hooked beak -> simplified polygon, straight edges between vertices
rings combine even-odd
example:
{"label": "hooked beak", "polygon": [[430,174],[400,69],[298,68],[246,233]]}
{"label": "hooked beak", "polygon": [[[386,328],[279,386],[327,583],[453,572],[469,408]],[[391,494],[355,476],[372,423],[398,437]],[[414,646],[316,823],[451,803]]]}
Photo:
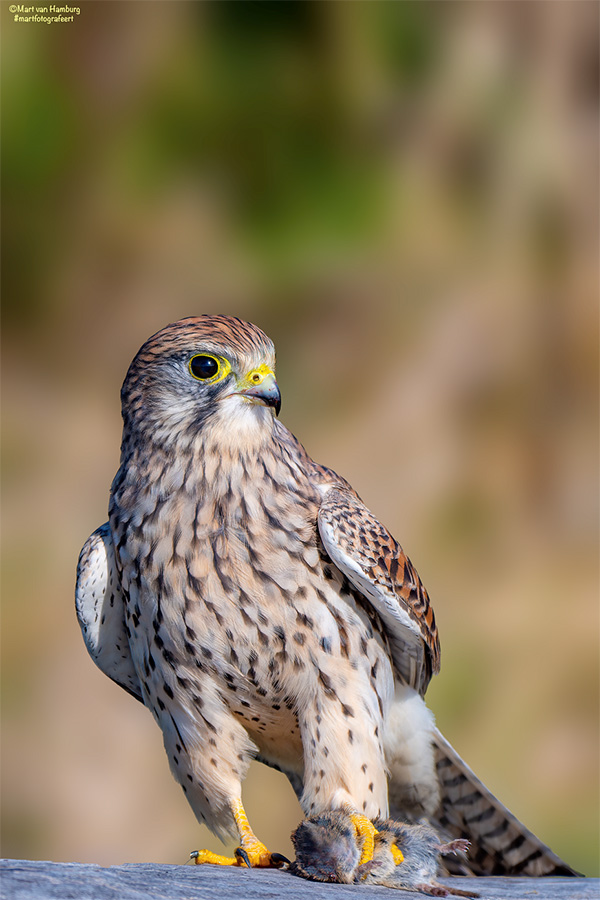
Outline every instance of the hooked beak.
{"label": "hooked beak", "polygon": [[281,407],[281,395],[273,371],[267,366],[263,365],[252,371],[238,382],[239,389],[235,393],[247,398],[250,402],[274,408],[277,417]]}

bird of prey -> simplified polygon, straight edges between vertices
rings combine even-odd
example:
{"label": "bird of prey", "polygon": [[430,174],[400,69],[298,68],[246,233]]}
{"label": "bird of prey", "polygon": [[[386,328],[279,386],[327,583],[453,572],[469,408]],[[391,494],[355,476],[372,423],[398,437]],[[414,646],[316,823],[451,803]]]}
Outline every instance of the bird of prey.
{"label": "bird of prey", "polygon": [[272,341],[257,327],[233,317],[201,315],[172,323],[148,339],[132,361],[121,390],[123,427],[120,466],[111,487],[108,521],[92,534],[80,552],[75,604],[87,649],[101,670],[149,708],[161,729],[170,766],[197,817],[218,835],[239,835],[240,851],[233,859],[198,850],[197,861],[262,866],[279,862],[253,833],[242,805],[241,785],[253,757],[288,775],[307,816],[344,808],[362,838],[362,864],[373,856],[374,819],[430,820],[448,840],[467,837],[472,843],[471,872],[535,875],[572,874],[572,870],[517,821],[478,780],[436,728],[423,696],[441,661],[438,635],[428,595],[406,554],[345,479],[311,459],[301,444],[278,419],[281,404]]}

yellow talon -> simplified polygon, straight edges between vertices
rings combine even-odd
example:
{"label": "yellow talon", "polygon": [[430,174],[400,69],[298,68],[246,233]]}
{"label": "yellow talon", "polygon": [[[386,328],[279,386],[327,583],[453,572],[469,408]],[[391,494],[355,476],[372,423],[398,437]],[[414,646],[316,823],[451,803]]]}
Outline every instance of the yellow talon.
{"label": "yellow talon", "polygon": [[197,850],[190,853],[190,859],[193,860],[194,864],[204,864],[206,863],[216,865],[241,865],[242,863],[236,858],[225,857],[208,850]]}
{"label": "yellow talon", "polygon": [[240,846],[235,852],[235,858],[220,855],[208,850],[193,851],[190,855],[195,864],[208,864],[229,866],[278,867],[288,860],[278,854],[271,854],[263,843],[257,839],[251,828],[240,799],[232,802],[231,809],[240,835]]}
{"label": "yellow talon", "polygon": [[252,867],[269,867],[272,865],[271,854],[262,842],[255,838],[252,840],[243,840],[237,853],[241,853],[237,858],[239,860],[238,865],[245,865],[245,861],[243,861],[242,852]]}
{"label": "yellow talon", "polygon": [[361,857],[359,863],[361,865],[372,860],[374,851],[374,838],[377,832],[371,821],[365,816],[356,814],[350,817],[354,825],[356,831],[357,837],[362,838],[363,842]]}
{"label": "yellow talon", "polygon": [[401,864],[404,860],[404,855],[396,845],[392,844],[390,849],[396,866]]}
{"label": "yellow talon", "polygon": [[261,841],[255,840],[251,842],[246,840],[236,851],[236,857],[228,857],[217,854],[209,850],[195,850],[190,855],[190,859],[196,864],[208,864],[226,866],[236,866],[265,867],[269,867],[273,865],[272,855]]}
{"label": "yellow talon", "polygon": [[247,856],[252,867],[267,867],[271,866],[271,854],[263,843],[257,838],[252,830],[243,807],[241,800],[236,800],[232,805],[232,810],[240,835],[240,846]]}

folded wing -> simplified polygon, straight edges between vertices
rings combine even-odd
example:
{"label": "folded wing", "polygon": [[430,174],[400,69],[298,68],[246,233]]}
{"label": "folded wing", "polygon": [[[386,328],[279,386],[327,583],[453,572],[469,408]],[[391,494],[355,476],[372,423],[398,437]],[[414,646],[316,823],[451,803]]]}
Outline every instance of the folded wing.
{"label": "folded wing", "polygon": [[110,678],[142,702],[142,690],[131,657],[124,615],[124,597],[116,564],[114,547],[109,526],[106,522],[89,537],[82,550],[78,562],[75,600],[78,620],[88,652],[98,667]]}
{"label": "folded wing", "polygon": [[432,675],[439,671],[440,661],[439,641],[433,611],[426,591],[412,565],[397,542],[366,507],[352,489],[341,483],[323,486],[323,498],[318,517],[319,531],[325,550],[335,564],[376,611],[385,627],[394,664],[400,678],[406,684],[424,694]]}

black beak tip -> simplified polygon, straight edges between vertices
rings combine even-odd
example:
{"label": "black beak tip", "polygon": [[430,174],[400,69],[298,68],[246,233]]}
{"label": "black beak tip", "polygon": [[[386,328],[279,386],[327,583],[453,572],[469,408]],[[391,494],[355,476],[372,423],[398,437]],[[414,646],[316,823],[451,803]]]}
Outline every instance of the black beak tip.
{"label": "black beak tip", "polygon": [[278,418],[281,408],[281,394],[278,388],[267,395],[263,397],[264,402],[270,407],[274,409],[274,410]]}

